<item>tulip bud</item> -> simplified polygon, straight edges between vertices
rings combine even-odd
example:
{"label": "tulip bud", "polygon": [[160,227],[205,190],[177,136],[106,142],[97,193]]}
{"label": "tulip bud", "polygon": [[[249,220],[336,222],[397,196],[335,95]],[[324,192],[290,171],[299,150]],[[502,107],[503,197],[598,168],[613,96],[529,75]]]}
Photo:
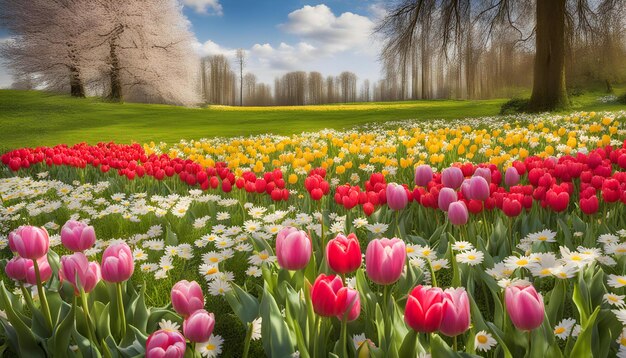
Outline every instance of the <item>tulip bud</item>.
{"label": "tulip bud", "polygon": [[299,270],[304,268],[308,265],[312,252],[311,241],[308,236],[304,231],[296,229],[292,227],[286,227],[279,232],[276,239],[276,255],[278,263],[282,268],[289,270]]}
{"label": "tulip bud", "polygon": [[449,207],[450,204],[456,201],[457,201],[458,197],[457,193],[453,189],[444,187],[440,190],[438,198],[438,205],[440,210],[444,211],[448,211]]}
{"label": "tulip bud", "polygon": [[326,248],[326,259],[331,269],[337,273],[342,274],[350,273],[358,269],[361,265],[362,256],[358,240],[355,234],[351,233],[346,237],[340,234],[335,238],[329,241]]}
{"label": "tulip bud", "polygon": [[414,330],[421,333],[430,333],[438,330],[441,324],[443,317],[443,291],[439,288],[435,287],[431,288],[426,288],[420,285],[413,289],[407,299],[405,310],[405,322]]}
{"label": "tulip bud", "polygon": [[59,271],[59,275],[61,282],[68,281],[74,288],[75,294],[78,295],[81,287],[86,293],[90,293],[101,279],[101,273],[100,266],[95,262],[89,262],[86,256],[82,252],[77,252],[73,254],[61,257],[61,266]]}
{"label": "tulip bud", "polygon": [[520,330],[529,331],[539,327],[543,323],[544,317],[544,303],[542,297],[532,285],[524,287],[516,286],[508,286],[505,291],[506,310],[514,326]]}
{"label": "tulip bud", "polygon": [[418,166],[415,170],[415,184],[419,186],[427,186],[430,181],[432,181],[433,177],[433,172],[432,168],[428,165],[424,164]]}
{"label": "tulip bud", "polygon": [[208,341],[213,331],[215,323],[214,313],[210,313],[203,309],[199,309],[192,313],[183,323],[183,331],[186,338],[193,342],[199,343]]}
{"label": "tulip bud", "polygon": [[18,253],[21,257],[33,260],[38,259],[47,254],[49,247],[49,237],[47,232],[44,228],[40,228],[32,226],[20,226],[19,228],[12,232],[8,235],[10,249],[13,251]]}
{"label": "tulip bud", "polygon": [[510,167],[506,170],[505,175],[505,184],[509,187],[514,186],[518,184],[520,180],[520,176],[517,169],[514,167]]}
{"label": "tulip bud", "polygon": [[458,201],[451,203],[448,209],[448,217],[451,223],[458,226],[466,224],[469,218],[468,209],[463,201]]}
{"label": "tulip bud", "polygon": [[457,167],[450,167],[443,170],[441,179],[442,183],[445,187],[451,188],[455,190],[459,188],[464,179],[463,173],[461,169]]}
{"label": "tulip bud", "polygon": [[387,203],[392,210],[402,210],[407,206],[408,202],[408,196],[405,188],[401,185],[394,183],[388,183],[386,189],[386,197]]}
{"label": "tulip bud", "polygon": [[340,308],[337,304],[337,295],[339,290],[343,288],[343,284],[340,277],[335,275],[328,275],[320,274],[314,283],[311,289],[311,298],[314,310],[319,316],[329,317],[336,316],[341,313]]}
{"label": "tulip bud", "polygon": [[188,317],[194,312],[203,308],[204,308],[204,298],[202,290],[199,284],[195,281],[182,280],[176,283],[171,290],[171,300],[174,310],[183,317]]}
{"label": "tulip bud", "polygon": [[134,271],[134,260],[130,249],[126,243],[119,243],[109,246],[103,253],[101,266],[103,279],[108,282],[117,283],[128,280],[132,275]]}
{"label": "tulip bud", "polygon": [[470,315],[470,305],[468,295],[464,288],[448,288],[443,293],[442,318],[441,324],[439,330],[444,334],[451,337],[456,336],[463,333],[469,329],[471,316]]}
{"label": "tulip bud", "polygon": [[61,240],[63,245],[70,250],[74,252],[82,252],[92,247],[96,240],[96,235],[93,226],[89,226],[81,222],[70,220],[61,228]]}
{"label": "tulip bud", "polygon": [[146,358],[161,358],[165,357],[170,358],[180,358],[184,357],[186,349],[186,341],[184,336],[178,331],[164,330],[158,330],[149,336],[146,342]]}
{"label": "tulip bud", "polygon": [[471,178],[470,183],[469,191],[470,195],[470,199],[480,200],[482,201],[486,200],[489,196],[490,192],[489,187],[487,180],[480,176],[475,176]]}
{"label": "tulip bud", "polygon": [[390,239],[385,238],[381,239],[373,239],[368,245],[366,252],[366,271],[369,278],[374,282],[383,285],[391,284],[397,281],[400,277],[405,264],[406,254],[406,250],[405,243],[401,240],[397,238]]}

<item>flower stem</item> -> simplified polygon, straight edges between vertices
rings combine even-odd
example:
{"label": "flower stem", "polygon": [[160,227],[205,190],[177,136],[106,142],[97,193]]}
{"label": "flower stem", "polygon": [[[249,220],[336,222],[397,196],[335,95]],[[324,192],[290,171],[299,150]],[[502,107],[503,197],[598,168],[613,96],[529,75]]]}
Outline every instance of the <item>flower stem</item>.
{"label": "flower stem", "polygon": [[342,356],[340,357],[347,358],[348,358],[347,343],[347,317],[349,312],[345,312],[342,318],[341,325],[341,348]]}
{"label": "flower stem", "polygon": [[80,287],[80,292],[81,302],[83,309],[84,318],[86,322],[88,329],[89,338],[92,344],[97,345],[98,343],[92,326],[92,322],[90,318],[88,305],[87,298],[85,291],[81,288]]}
{"label": "flower stem", "polygon": [[124,339],[126,332],[126,321],[123,301],[122,294],[122,284],[123,283],[120,282],[116,283],[117,294],[117,297],[118,313],[121,325],[120,336],[120,342]]}
{"label": "flower stem", "polygon": [[454,352],[458,352],[458,349],[457,336],[454,336],[453,339],[453,346]]}
{"label": "flower stem", "polygon": [[41,305],[45,320],[47,325],[50,330],[53,328],[51,315],[46,295],[42,285],[40,272],[38,263],[36,259],[33,259],[33,264],[35,272],[37,284],[38,294],[40,299]]}
{"label": "flower stem", "polygon": [[433,287],[437,287],[437,282],[435,272],[433,268],[431,260],[428,258],[426,258],[429,268],[431,276],[431,283]]}
{"label": "flower stem", "polygon": [[252,323],[248,323],[248,327],[244,345],[243,356],[241,357],[246,358],[248,357],[250,344],[252,334],[253,330],[253,325]]}

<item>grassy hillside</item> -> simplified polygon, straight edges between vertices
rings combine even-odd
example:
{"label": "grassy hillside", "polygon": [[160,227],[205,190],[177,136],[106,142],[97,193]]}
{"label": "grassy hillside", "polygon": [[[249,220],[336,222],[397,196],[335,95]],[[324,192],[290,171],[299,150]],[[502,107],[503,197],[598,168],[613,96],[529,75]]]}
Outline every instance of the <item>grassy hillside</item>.
{"label": "grassy hillside", "polygon": [[[29,91],[0,90],[0,150],[25,146],[52,145],[62,143],[71,144],[84,141],[91,143],[102,141],[131,142],[159,141],[176,142],[182,138],[189,139],[218,136],[234,136],[264,133],[285,134],[329,128],[344,128],[370,122],[406,119],[444,119],[496,115],[504,99],[473,101],[444,100],[295,107],[273,107],[245,108],[233,107],[185,108],[170,106],[127,103],[123,104],[107,103],[95,98],[75,99],[68,96]],[[594,110],[623,110],[624,106],[602,104],[595,100],[600,94],[591,93],[575,98],[575,109]]]}

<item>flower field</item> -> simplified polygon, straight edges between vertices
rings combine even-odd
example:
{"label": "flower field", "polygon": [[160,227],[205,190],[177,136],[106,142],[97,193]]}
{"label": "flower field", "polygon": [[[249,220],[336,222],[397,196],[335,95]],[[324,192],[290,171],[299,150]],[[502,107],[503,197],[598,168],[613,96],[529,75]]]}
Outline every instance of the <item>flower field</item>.
{"label": "flower field", "polygon": [[565,115],[536,115],[372,124],[345,131],[326,130],[289,136],[265,135],[167,143],[72,145],[15,149],[0,156],[0,265],[3,273],[0,291],[0,356],[165,357],[370,357],[524,357],[626,357],[626,112],[580,113]]}

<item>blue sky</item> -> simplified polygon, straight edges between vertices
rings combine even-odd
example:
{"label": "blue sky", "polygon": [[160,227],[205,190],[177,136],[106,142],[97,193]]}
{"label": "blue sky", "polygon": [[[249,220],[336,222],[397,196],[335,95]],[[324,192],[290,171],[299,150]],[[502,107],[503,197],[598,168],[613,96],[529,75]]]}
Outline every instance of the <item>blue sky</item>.
{"label": "blue sky", "polygon": [[[195,48],[200,55],[222,54],[232,57],[236,48],[245,48],[248,56],[247,70],[256,74],[260,81],[272,84],[274,78],[284,72],[294,70],[319,71],[326,75],[338,75],[341,71],[348,70],[355,72],[360,80],[366,79],[375,80],[379,77],[379,64],[377,59],[380,42],[371,35],[374,24],[381,14],[383,1],[377,0],[324,0],[317,2],[292,0],[180,0],[184,5],[184,12],[190,21],[197,41]],[[0,65],[0,87],[7,87],[12,82],[5,68]],[[0,29],[0,41],[11,35]]]}

